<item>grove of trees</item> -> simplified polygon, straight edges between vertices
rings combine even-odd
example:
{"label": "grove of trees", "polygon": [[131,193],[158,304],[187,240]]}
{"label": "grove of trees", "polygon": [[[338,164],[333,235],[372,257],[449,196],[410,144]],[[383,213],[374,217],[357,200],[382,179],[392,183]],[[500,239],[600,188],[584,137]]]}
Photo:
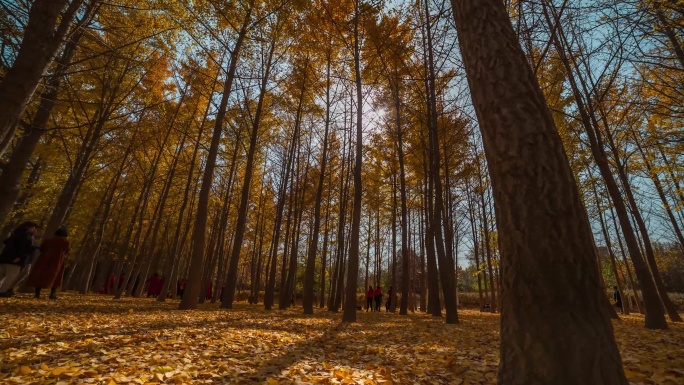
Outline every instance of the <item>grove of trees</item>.
{"label": "grove of trees", "polygon": [[[677,0],[469,0],[397,2],[368,0],[0,0],[0,233],[4,240],[19,223],[30,220],[41,224],[43,239],[66,225],[72,244],[63,289],[106,293],[114,298],[144,295],[146,279],[156,273],[165,279],[158,301],[175,298],[178,282],[188,282],[179,309],[194,309],[206,300],[230,310],[236,301],[248,301],[268,309],[300,306],[309,315],[316,307],[342,313],[342,321],[353,322],[367,286],[392,287],[389,309],[402,315],[419,310],[458,324],[459,292],[476,292],[478,307],[501,313],[500,383],[626,383],[610,320],[618,317],[608,298],[616,285],[626,312],[644,313],[646,328],[665,329],[669,322],[682,322],[671,293],[684,291],[684,82],[684,6]],[[119,282],[110,293],[110,279]]]}

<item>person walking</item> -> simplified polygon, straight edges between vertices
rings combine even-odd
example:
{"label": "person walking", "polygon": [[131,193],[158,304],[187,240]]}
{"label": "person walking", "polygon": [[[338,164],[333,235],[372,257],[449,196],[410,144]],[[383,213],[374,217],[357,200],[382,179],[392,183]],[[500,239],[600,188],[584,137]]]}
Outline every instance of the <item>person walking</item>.
{"label": "person walking", "polygon": [[374,311],[373,301],[374,299],[374,292],[372,286],[369,286],[368,290],[366,293],[366,298],[367,302],[366,307],[366,312],[370,311]]}
{"label": "person walking", "polygon": [[43,288],[51,288],[49,299],[57,299],[56,290],[62,285],[64,272],[66,263],[66,259],[70,251],[70,244],[67,238],[68,234],[66,228],[60,228],[55,232],[54,237],[44,241],[40,247],[40,254],[36,262],[27,279],[27,286],[35,287],[35,298],[40,298],[40,293]]}
{"label": "person walking", "polygon": [[391,309],[391,305],[393,293],[393,288],[394,287],[390,286],[387,292],[388,298],[385,305],[386,309],[386,312],[389,312]]}
{"label": "person walking", "polygon": [[619,310],[621,314],[624,314],[624,312],[621,298],[620,293],[617,286],[614,286],[614,289],[613,298],[615,302],[615,305]]}
{"label": "person walking", "polygon": [[34,235],[38,227],[37,223],[31,222],[24,222],[16,229],[12,233],[4,242],[4,247],[0,255],[0,297],[10,297],[15,294],[10,290],[15,283],[21,271],[29,262],[31,256],[36,248],[34,245]]}
{"label": "person walking", "polygon": [[382,300],[382,298],[383,294],[381,289],[380,286],[377,286],[374,293],[375,299],[375,308],[377,312],[381,312],[380,311]]}

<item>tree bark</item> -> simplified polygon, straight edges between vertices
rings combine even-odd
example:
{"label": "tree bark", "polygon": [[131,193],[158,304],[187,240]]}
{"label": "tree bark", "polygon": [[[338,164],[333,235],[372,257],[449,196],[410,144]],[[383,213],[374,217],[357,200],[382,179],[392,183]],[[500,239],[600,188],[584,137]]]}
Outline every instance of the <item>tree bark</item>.
{"label": "tree bark", "polygon": [[[490,170],[499,237],[502,271],[501,360],[498,379],[499,384],[627,384],[608,313],[602,298],[588,220],[560,138],[540,88],[520,46],[503,3],[498,0],[452,0],[452,6],[465,68]],[[559,302],[558,293],[572,293]]]}

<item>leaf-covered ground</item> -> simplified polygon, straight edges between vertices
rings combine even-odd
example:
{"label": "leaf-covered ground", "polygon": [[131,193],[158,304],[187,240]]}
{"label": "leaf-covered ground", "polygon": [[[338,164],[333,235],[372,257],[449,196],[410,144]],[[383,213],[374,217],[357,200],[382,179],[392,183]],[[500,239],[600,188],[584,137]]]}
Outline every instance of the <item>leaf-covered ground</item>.
{"label": "leaf-covered ground", "polygon": [[[389,313],[359,313],[359,323],[342,326],[340,316],[317,310],[314,316],[301,316],[301,308],[267,312],[260,306],[240,304],[233,310],[221,310],[215,305],[206,305],[195,311],[178,311],[176,300],[161,304],[149,299],[123,299],[115,302],[108,297],[63,294],[57,302],[23,296],[0,300],[0,383],[67,384],[145,384],[149,383],[280,384],[318,383],[323,384],[494,384],[498,360],[498,316],[471,311],[460,311],[460,325],[444,325],[442,321],[419,313],[404,317]],[[643,328],[641,316],[629,316],[615,326],[627,374],[633,384],[684,384],[684,325],[672,325],[669,331],[650,331]]]}

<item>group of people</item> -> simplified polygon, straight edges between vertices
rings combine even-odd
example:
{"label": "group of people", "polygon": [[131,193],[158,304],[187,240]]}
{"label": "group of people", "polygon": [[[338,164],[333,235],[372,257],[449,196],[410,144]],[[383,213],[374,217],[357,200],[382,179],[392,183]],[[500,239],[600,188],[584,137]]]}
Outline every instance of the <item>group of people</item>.
{"label": "group of people", "polygon": [[[40,298],[41,290],[50,288],[49,299],[57,299],[56,291],[62,284],[66,263],[70,250],[70,245],[67,239],[68,233],[65,228],[60,228],[55,232],[53,237],[45,240],[40,246],[36,245],[34,238],[39,228],[35,222],[24,222],[14,230],[4,242],[4,246],[0,254],[0,297],[10,297],[14,295],[14,287],[19,283],[22,273],[28,271],[26,285],[35,289],[35,298]],[[40,250],[37,260],[33,261],[36,250]]]}
{"label": "group of people", "polygon": [[[380,286],[376,286],[374,290],[372,286],[369,286],[368,290],[366,293],[366,312],[373,311],[380,312],[382,302],[383,294],[382,290]],[[390,286],[387,293],[388,299],[385,304],[386,311],[390,311],[391,301],[392,296],[393,292],[392,286]]]}

